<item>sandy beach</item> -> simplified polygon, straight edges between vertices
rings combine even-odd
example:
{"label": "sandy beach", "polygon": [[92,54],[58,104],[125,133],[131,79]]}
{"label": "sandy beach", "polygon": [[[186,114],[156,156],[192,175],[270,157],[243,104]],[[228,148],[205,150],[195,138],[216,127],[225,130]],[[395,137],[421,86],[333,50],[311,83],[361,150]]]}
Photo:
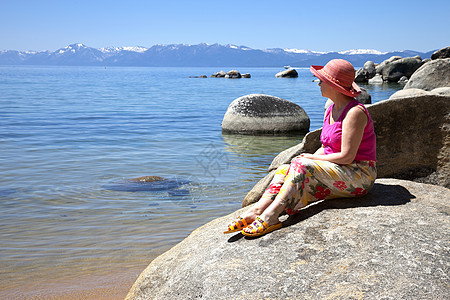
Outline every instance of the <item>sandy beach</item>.
{"label": "sandy beach", "polygon": [[89,274],[78,276],[75,278],[63,278],[59,280],[54,280],[50,281],[46,278],[38,278],[29,283],[16,284],[15,286],[3,286],[0,292],[0,298],[5,299],[45,299],[54,300],[59,299],[63,300],[84,299],[88,300],[92,299],[101,300],[106,299],[111,300],[124,299],[135,281],[146,266],[140,268],[136,268],[125,270],[116,270],[107,274],[98,273],[89,275]]}

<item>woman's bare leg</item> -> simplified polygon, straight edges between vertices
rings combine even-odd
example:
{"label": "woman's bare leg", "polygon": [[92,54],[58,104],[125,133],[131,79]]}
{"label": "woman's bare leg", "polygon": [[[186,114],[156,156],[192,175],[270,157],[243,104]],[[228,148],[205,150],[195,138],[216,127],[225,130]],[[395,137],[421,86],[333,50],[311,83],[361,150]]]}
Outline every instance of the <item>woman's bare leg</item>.
{"label": "woman's bare leg", "polygon": [[[257,214],[253,215],[252,214],[253,220],[249,222],[251,222],[256,219],[257,215],[258,216],[270,226],[275,224],[280,223],[279,218],[280,214],[284,211],[286,207],[286,203],[279,198],[281,197],[277,197],[274,201],[270,201],[272,202],[259,214],[255,212]],[[251,229],[247,228],[242,229],[246,232],[251,233]],[[257,211],[260,212],[260,210]],[[248,221],[247,218],[246,221]]]}
{"label": "woman's bare leg", "polygon": [[273,200],[279,192],[281,187],[284,183],[286,177],[289,171],[290,165],[288,164],[283,164],[278,167],[276,172],[269,186],[264,193],[259,201],[254,205],[248,209],[245,213],[240,216],[246,220],[247,224],[249,224],[255,220],[257,216],[260,216],[271,204],[275,200]]}

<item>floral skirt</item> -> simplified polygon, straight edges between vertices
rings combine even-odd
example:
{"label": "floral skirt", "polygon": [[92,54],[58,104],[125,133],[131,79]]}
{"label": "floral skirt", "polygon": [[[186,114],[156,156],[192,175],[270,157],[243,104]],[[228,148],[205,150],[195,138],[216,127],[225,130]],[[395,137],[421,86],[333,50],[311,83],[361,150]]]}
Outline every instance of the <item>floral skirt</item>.
{"label": "floral skirt", "polygon": [[277,197],[284,203],[286,203],[286,213],[291,214],[295,213],[300,209],[315,201],[326,199],[339,198],[356,197],[365,195],[373,186],[377,174],[375,161],[355,161],[347,165],[340,165],[326,161],[314,160],[302,157],[297,157],[292,160],[291,164],[284,164],[279,167],[271,183],[262,196],[265,199],[269,198],[273,200]]}

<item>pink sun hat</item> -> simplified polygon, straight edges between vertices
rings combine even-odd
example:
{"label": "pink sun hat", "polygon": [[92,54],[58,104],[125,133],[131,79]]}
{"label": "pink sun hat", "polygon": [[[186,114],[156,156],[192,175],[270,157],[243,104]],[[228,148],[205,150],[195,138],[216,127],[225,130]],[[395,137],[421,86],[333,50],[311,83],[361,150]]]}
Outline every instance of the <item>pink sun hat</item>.
{"label": "pink sun hat", "polygon": [[355,75],[355,71],[351,63],[345,60],[341,59],[333,59],[324,66],[318,66],[312,65],[309,70],[317,77],[322,81],[326,82],[329,85],[336,90],[346,95],[351,97],[355,97],[361,93],[361,90],[358,86],[354,81]]}

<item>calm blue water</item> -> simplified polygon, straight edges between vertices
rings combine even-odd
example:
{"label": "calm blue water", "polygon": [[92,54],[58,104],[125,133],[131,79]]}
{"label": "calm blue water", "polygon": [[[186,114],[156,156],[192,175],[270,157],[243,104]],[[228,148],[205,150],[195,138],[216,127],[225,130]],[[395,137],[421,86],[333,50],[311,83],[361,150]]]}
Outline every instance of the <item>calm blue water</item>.
{"label": "calm blue water", "polygon": [[[228,105],[235,99],[246,94],[259,93],[273,95],[297,103],[305,109],[311,120],[311,130],[321,127],[325,102],[308,69],[299,69],[300,78],[294,79],[275,78],[277,68],[240,68],[241,73],[252,73],[252,79],[187,78],[191,76],[216,73],[221,68],[114,68],[80,67],[0,67],[0,269],[1,295],[14,295],[24,282],[38,280],[34,289],[45,289],[45,283],[63,278],[77,280],[84,274],[102,274],[127,269],[141,270],[154,258],[178,242],[200,225],[240,208],[243,197],[265,173],[274,155],[301,141],[301,137],[264,137],[221,135],[221,122]],[[123,180],[146,175],[166,177],[173,185],[149,191],[113,191],[110,186],[123,184]],[[374,102],[386,99],[401,86],[366,86]]]}

